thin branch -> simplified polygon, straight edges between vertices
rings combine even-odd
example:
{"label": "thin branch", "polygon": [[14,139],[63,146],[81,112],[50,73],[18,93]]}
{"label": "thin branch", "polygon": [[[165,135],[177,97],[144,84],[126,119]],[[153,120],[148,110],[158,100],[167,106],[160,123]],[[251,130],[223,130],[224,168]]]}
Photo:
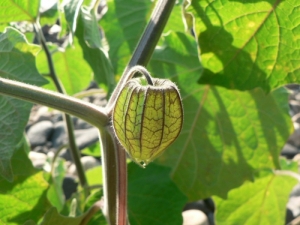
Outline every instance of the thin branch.
{"label": "thin branch", "polygon": [[48,75],[50,76],[54,83],[56,88],[60,94],[61,93],[66,94],[64,89],[58,78],[56,74],[54,65],[52,57],[50,52],[46,44],[46,41],[41,28],[37,21],[34,25],[40,44],[41,42],[42,47],[45,52],[48,64],[48,67],[50,72]]}
{"label": "thin branch", "polygon": [[[75,140],[74,129],[73,123],[70,115],[64,114],[64,120],[65,120],[68,139],[69,145],[69,150],[71,154],[73,160],[76,167],[77,172],[79,179],[81,185],[85,191],[85,197],[89,196],[89,192],[87,188],[88,184],[83,167],[83,166],[80,159],[80,152],[77,145]],[[50,75],[59,93],[66,94],[62,84],[61,84],[55,71],[55,69],[53,61],[52,56],[46,44],[46,41],[42,32],[42,30],[38,22],[35,23],[35,27],[37,34],[38,38],[45,52],[47,59]]]}

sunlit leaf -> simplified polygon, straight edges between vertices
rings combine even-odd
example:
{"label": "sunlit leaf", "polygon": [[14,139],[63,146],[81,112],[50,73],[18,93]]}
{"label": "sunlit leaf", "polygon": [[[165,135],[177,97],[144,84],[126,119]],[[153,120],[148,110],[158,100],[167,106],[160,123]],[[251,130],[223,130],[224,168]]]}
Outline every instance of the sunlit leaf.
{"label": "sunlit leaf", "polygon": [[276,1],[278,0],[262,1],[232,1],[228,0],[222,1],[217,1],[211,0],[207,1],[193,0],[192,5],[188,8],[188,12],[192,13],[195,17],[196,35],[201,53],[202,62],[205,69],[203,75],[200,80],[200,83],[218,85],[231,89],[248,90],[258,87],[260,87],[267,92],[288,83],[298,83],[300,79],[299,65],[300,57],[299,37],[300,33],[299,6],[299,2],[296,0]]}
{"label": "sunlit leaf", "polygon": [[0,177],[0,203],[0,213],[1,223],[13,225],[18,225],[30,219],[36,222],[40,219],[47,209],[48,205],[46,194],[48,186],[48,183],[44,180],[42,171],[38,171],[34,168],[25,151],[29,148],[23,139],[16,148],[13,156],[11,162],[14,178],[12,183]]}
{"label": "sunlit leaf", "polygon": [[29,21],[34,22],[38,14],[40,0],[17,0],[19,1],[13,0],[1,0],[0,5],[0,23],[6,23],[14,21]]}
{"label": "sunlit leaf", "polygon": [[275,174],[271,170],[266,170],[260,172],[256,177],[255,182],[246,182],[240,187],[230,191],[227,199],[223,199],[216,197],[213,198],[217,208],[216,217],[216,223],[221,225],[234,224],[253,225],[251,224],[264,225],[268,224],[277,225],[281,225],[285,223],[285,219],[286,205],[288,201],[289,195],[292,189],[297,182],[297,180],[291,177]]}

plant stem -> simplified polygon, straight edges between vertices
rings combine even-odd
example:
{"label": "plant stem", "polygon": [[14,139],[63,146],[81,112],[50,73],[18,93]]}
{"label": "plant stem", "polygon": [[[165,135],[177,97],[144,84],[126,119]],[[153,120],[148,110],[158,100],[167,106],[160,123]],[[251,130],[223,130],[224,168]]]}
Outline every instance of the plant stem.
{"label": "plant stem", "polygon": [[133,54],[129,63],[125,69],[119,82],[117,86],[114,90],[108,102],[107,106],[108,112],[111,112],[118,94],[120,90],[124,85],[128,79],[129,71],[133,66],[140,65],[146,67],[151,57],[159,39],[168,20],[176,1],[177,0],[159,0],[156,5],[151,15],[150,20]]}
{"label": "plant stem", "polygon": [[102,108],[90,103],[81,100],[76,98],[51,91],[35,86],[16,81],[8,80],[10,79],[0,78],[0,93],[21,99],[26,101],[47,106],[77,117],[82,119],[99,128],[107,126],[109,120],[106,111]]}
{"label": "plant stem", "polygon": [[119,178],[118,187],[118,206],[119,206],[117,210],[118,216],[118,225],[126,225],[128,224],[127,213],[127,167],[126,156],[126,152],[120,144],[121,143],[117,142],[118,163],[118,174]]}
{"label": "plant stem", "polygon": [[[82,164],[80,158],[80,151],[78,148],[75,140],[74,129],[73,123],[70,115],[64,114],[64,118],[66,125],[67,134],[69,143],[69,150],[70,152],[76,168],[80,183],[84,190],[85,196],[86,198],[89,194],[89,192],[87,188],[88,184]],[[60,82],[56,74],[54,65],[52,57],[50,52],[46,44],[46,42],[40,26],[38,22],[36,22],[35,25],[37,35],[40,42],[45,52],[47,59],[50,74],[49,74],[55,85],[58,92],[64,94],[66,94],[62,84]]]}
{"label": "plant stem", "polygon": [[101,149],[102,170],[103,172],[103,189],[104,203],[103,214],[105,215],[109,225],[117,225],[117,220],[118,214],[117,216],[118,200],[118,186],[119,180],[118,173],[116,144],[116,140],[111,135],[108,130],[103,128],[104,129],[100,129]]}

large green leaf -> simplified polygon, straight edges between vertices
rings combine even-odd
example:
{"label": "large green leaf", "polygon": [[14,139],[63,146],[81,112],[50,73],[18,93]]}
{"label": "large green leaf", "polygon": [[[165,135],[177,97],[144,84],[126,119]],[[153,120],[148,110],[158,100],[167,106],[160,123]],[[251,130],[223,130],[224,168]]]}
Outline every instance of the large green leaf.
{"label": "large green leaf", "polygon": [[[37,85],[41,85],[46,83],[46,80],[40,76],[35,66],[35,56],[39,49],[37,46],[28,44],[23,35],[11,28],[7,28],[4,33],[0,34],[0,77],[7,78]],[[0,165],[0,175],[11,181],[12,181],[13,176],[10,164],[10,158],[12,157],[15,145],[21,140],[29,115],[31,107],[31,104],[14,98],[4,96],[0,96],[0,112],[1,110],[0,119]]]}
{"label": "large green leaf", "polygon": [[300,58],[300,41],[299,37],[300,33],[299,6],[299,1],[293,0],[277,1],[279,0],[258,1],[254,0],[248,1],[212,0],[205,1],[193,0],[191,5],[187,10],[195,15],[196,35],[199,42],[202,62],[205,69],[203,75],[200,80],[201,83],[218,85],[232,89],[249,90],[257,87],[261,87],[267,92],[288,83],[300,82],[299,62]]}
{"label": "large green leaf", "polygon": [[186,202],[186,197],[182,194],[171,180],[169,176],[170,170],[169,168],[164,167],[153,164],[148,165],[145,170],[134,163],[130,163],[128,166],[128,208],[129,220],[131,225],[163,225],[167,224],[178,225],[182,225],[182,219],[181,212],[183,207]]}
{"label": "large green leaf", "polygon": [[208,197],[212,195],[225,196],[229,190],[240,185],[246,180],[252,180],[254,169],[261,168],[279,168],[278,156],[282,147],[293,129],[288,112],[288,92],[284,89],[279,89],[267,96],[260,88],[248,92],[234,91],[219,87],[197,84],[200,74],[201,65],[196,59],[197,52],[191,48],[196,45],[192,38],[181,33],[175,33],[166,37],[163,49],[157,50],[153,56],[150,68],[155,76],[168,77],[177,83],[182,96],[184,111],[184,123],[182,131],[179,137],[159,159],[160,163],[172,167],[171,176],[180,189],[188,196],[190,200],[195,200]]}
{"label": "large green leaf", "polygon": [[99,85],[102,88],[110,93],[113,89],[115,85],[114,75],[113,70],[111,63],[108,58],[107,47],[106,41],[101,30],[98,25],[96,18],[92,11],[88,11],[86,7],[82,7],[81,13],[79,17],[77,29],[75,34],[83,51],[84,58],[88,63],[92,69],[94,74],[94,79]]}
{"label": "large green leaf", "polygon": [[34,22],[38,14],[39,7],[40,3],[40,0],[1,0],[0,5],[0,23],[8,23],[14,21],[29,21]]}
{"label": "large green leaf", "polygon": [[33,168],[32,164],[28,157],[26,152],[29,147],[23,139],[16,148],[16,150],[12,158],[11,163],[14,175],[14,180],[12,183],[0,177],[0,202],[3,204],[0,204],[0,224],[19,225],[30,219],[36,222],[40,219],[47,209],[48,205],[46,194],[48,186],[47,182],[44,180],[42,170],[40,172]]}
{"label": "large green leaf", "polygon": [[289,195],[292,189],[297,182],[293,177],[278,175],[269,170],[261,171],[257,176],[255,182],[246,182],[238,188],[230,191],[227,199],[223,199],[216,197],[213,198],[217,208],[216,215],[216,223],[219,225],[243,224],[244,225],[268,225],[266,224],[275,225],[280,225],[284,224],[285,220],[286,205],[288,201]]}

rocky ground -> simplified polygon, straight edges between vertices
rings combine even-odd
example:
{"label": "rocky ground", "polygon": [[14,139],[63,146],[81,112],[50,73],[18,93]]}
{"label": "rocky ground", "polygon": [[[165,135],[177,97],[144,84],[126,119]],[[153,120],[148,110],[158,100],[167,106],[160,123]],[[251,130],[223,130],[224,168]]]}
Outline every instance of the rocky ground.
{"label": "rocky ground", "polygon": [[[70,198],[71,194],[76,191],[78,185],[77,180],[76,170],[69,153],[66,148],[60,151],[60,147],[67,144],[67,138],[62,114],[55,110],[51,110],[44,106],[35,105],[32,109],[29,122],[26,128],[27,137],[31,145],[30,157],[35,167],[39,168],[43,168],[45,162],[48,157],[52,157],[59,150],[59,156],[66,160],[67,172],[63,184],[63,188],[66,198]],[[300,89],[299,85],[291,85],[287,86],[291,93],[289,101],[290,107],[290,114],[295,127],[295,131],[291,136],[283,148],[282,155],[289,159],[300,162]],[[185,206],[183,214],[186,225],[214,225],[213,221],[214,205],[212,199],[206,199],[191,203]],[[98,130],[80,119],[73,117],[77,145],[80,150],[98,142]],[[290,196],[287,208],[286,224],[300,216],[300,185],[296,185]],[[86,170],[100,165],[100,158],[89,156],[83,154],[81,160]],[[99,93],[83,99],[100,106],[106,105],[106,97],[104,93]],[[293,225],[298,224],[293,222]]]}

